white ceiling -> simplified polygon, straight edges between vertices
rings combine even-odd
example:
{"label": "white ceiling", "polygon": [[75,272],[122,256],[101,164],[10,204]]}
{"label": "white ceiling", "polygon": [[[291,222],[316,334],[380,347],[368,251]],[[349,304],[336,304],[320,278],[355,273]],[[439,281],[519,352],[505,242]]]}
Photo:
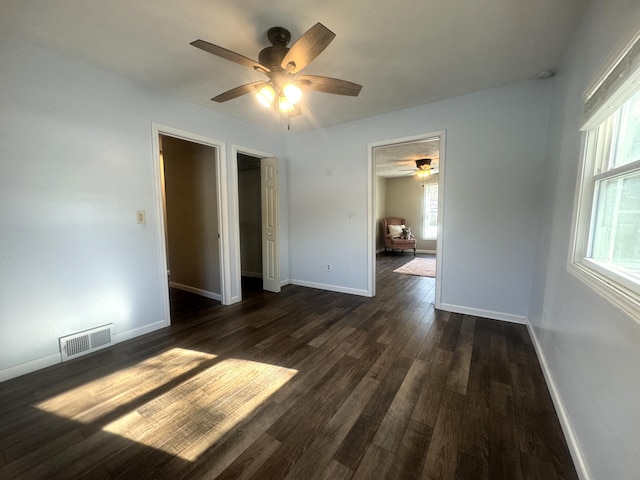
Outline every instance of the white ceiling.
{"label": "white ceiling", "polygon": [[336,37],[326,50],[305,69],[304,73],[336,77],[362,84],[362,93],[356,98],[312,92],[305,92],[303,116],[291,119],[291,130],[301,131],[350,121],[532,78],[541,70],[556,68],[579,16],[582,1],[578,0],[364,0],[360,1],[336,0],[234,0],[114,0],[98,1],[76,0],[1,0],[0,5],[0,31],[73,57],[221,113],[269,128],[286,129],[286,122],[274,112],[264,110],[250,94],[219,105],[209,99],[235,86],[264,78],[260,73],[217,57],[190,46],[189,42],[201,38],[256,60],[260,50],[269,45],[265,33],[271,26],[283,26],[291,31],[293,41],[318,21],[336,33]]}
{"label": "white ceiling", "polygon": [[413,176],[418,169],[416,165],[416,160],[427,158],[431,159],[431,166],[434,172],[438,171],[439,167],[440,151],[440,137],[432,138],[376,147],[373,150],[374,162],[377,176],[388,178],[408,176]]}

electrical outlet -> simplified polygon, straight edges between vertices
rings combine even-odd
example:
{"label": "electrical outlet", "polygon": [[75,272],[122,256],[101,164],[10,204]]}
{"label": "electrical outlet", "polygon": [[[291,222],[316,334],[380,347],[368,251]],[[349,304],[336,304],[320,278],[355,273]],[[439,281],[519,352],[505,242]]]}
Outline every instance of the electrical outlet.
{"label": "electrical outlet", "polygon": [[543,316],[542,320],[545,325],[548,321],[548,315],[546,307],[544,310],[543,308]]}
{"label": "electrical outlet", "polygon": [[331,264],[327,264],[326,267],[326,271],[331,271]]}

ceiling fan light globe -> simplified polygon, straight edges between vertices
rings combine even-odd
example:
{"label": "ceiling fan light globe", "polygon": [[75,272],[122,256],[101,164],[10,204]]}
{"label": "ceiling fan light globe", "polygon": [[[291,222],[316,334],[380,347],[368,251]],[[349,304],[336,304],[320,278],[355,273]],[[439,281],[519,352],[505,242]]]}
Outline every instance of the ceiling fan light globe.
{"label": "ceiling fan light globe", "polygon": [[416,172],[416,176],[420,178],[425,178],[429,176],[430,176],[431,172],[430,170],[420,170]]}
{"label": "ceiling fan light globe", "polygon": [[291,112],[294,108],[294,104],[288,101],[286,97],[282,96],[280,97],[279,98],[279,111],[284,113]]}
{"label": "ceiling fan light globe", "polygon": [[271,106],[275,97],[275,91],[271,85],[266,85],[256,93],[256,97],[261,104],[267,108]]}
{"label": "ceiling fan light globe", "polygon": [[292,83],[287,83],[283,89],[283,93],[287,100],[290,104],[294,105],[300,101],[302,93],[301,89],[296,85]]}

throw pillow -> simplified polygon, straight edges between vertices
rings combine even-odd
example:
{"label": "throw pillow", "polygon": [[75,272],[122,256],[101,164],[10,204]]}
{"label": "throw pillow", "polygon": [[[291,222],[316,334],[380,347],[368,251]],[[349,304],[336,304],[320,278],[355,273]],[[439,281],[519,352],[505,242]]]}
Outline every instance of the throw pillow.
{"label": "throw pillow", "polygon": [[389,234],[390,232],[392,238],[401,238],[402,236],[403,230],[405,227],[405,225],[388,225],[389,230]]}

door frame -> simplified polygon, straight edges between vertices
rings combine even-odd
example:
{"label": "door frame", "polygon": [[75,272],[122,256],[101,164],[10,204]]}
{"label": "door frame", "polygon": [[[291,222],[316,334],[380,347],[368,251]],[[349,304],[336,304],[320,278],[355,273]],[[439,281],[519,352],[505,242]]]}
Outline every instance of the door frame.
{"label": "door frame", "polygon": [[[274,157],[273,154],[242,146],[233,143],[230,148],[231,152],[227,170],[228,176],[228,196],[229,222],[235,234],[231,240],[234,251],[238,253],[232,260],[231,289],[232,289],[230,303],[236,303],[242,301],[241,272],[240,243],[239,226],[239,200],[238,177],[238,170],[237,157],[239,153],[255,157],[260,159]],[[280,265],[281,259],[278,251],[278,262]],[[280,177],[279,171],[277,176]]]}
{"label": "door frame", "polygon": [[231,283],[230,274],[230,253],[228,208],[227,201],[227,178],[226,165],[223,160],[226,156],[226,146],[225,142],[201,135],[160,124],[152,121],[152,144],[156,206],[156,218],[158,233],[158,256],[160,260],[159,273],[161,284],[166,286],[163,290],[163,313],[164,321],[167,326],[171,324],[169,290],[167,276],[168,267],[167,248],[166,199],[163,156],[160,150],[160,135],[172,137],[215,148],[216,183],[218,204],[218,227],[219,235],[218,250],[220,258],[220,270],[222,304],[229,304],[229,287]]}
{"label": "door frame", "polygon": [[374,148],[418,141],[436,137],[440,138],[438,189],[438,221],[436,255],[435,302],[435,308],[441,308],[442,263],[444,244],[445,204],[444,206],[446,158],[446,129],[431,132],[367,143],[367,155],[368,201],[367,207],[368,239],[367,252],[368,258],[367,285],[369,296],[375,296],[376,292],[376,234],[378,226],[376,220],[376,171],[374,159]]}

